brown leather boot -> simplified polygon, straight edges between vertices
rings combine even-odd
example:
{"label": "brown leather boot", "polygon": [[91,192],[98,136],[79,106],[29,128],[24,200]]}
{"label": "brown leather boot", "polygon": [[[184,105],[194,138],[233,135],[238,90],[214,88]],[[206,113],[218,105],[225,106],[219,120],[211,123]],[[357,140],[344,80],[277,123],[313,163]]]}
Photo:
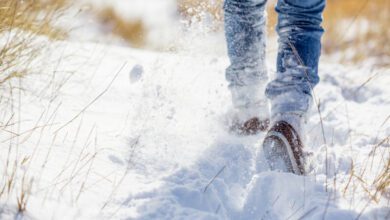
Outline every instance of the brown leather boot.
{"label": "brown leather boot", "polygon": [[298,175],[305,175],[303,148],[303,145],[298,133],[291,125],[284,121],[278,121],[268,132],[264,140],[263,145],[263,151],[271,170],[277,170],[294,173]]}
{"label": "brown leather boot", "polygon": [[233,133],[235,133],[239,135],[255,135],[261,132],[263,132],[267,130],[270,122],[269,119],[261,120],[258,119],[260,118],[254,117],[250,119],[243,123],[237,122],[239,121],[234,121],[230,129]]}

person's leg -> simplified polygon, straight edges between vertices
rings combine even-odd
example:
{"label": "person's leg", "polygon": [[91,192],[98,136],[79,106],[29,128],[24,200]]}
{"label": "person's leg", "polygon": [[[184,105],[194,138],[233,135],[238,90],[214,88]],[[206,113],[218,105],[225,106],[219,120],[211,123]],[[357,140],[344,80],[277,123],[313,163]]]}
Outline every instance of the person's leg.
{"label": "person's leg", "polygon": [[318,71],[318,65],[321,48],[321,38],[323,31],[321,26],[322,18],[322,12],[325,6],[325,0],[279,0],[276,7],[278,14],[278,21],[277,30],[279,37],[279,47],[277,61],[277,69],[276,78],[267,85],[266,94],[271,101],[271,115],[272,127],[268,132],[263,143],[263,150],[264,154],[267,159],[271,169],[292,172],[298,174],[305,174],[305,165],[302,138],[302,131],[301,124],[303,118],[308,111],[312,100],[312,89],[319,82]]}
{"label": "person's leg", "polygon": [[272,117],[274,121],[281,117],[286,117],[286,113],[303,117],[309,109],[312,99],[312,88],[319,82],[318,71],[318,65],[321,49],[321,37],[323,33],[323,28],[321,27],[322,15],[325,5],[325,0],[279,0],[276,7],[278,14],[278,19],[277,32],[279,36],[279,47],[277,61],[277,69],[276,78],[267,85],[266,94],[271,101]]}
{"label": "person's leg", "polygon": [[229,88],[232,94],[233,107],[238,110],[241,115],[241,120],[246,120],[252,117],[257,117],[261,119],[267,119],[269,116],[268,102],[264,92],[268,78],[266,69],[265,52],[265,43],[266,33],[265,29],[266,19],[265,10],[266,0],[225,0],[224,6],[225,24],[225,31],[228,49],[228,53],[231,64],[226,70],[226,78],[229,83]]}

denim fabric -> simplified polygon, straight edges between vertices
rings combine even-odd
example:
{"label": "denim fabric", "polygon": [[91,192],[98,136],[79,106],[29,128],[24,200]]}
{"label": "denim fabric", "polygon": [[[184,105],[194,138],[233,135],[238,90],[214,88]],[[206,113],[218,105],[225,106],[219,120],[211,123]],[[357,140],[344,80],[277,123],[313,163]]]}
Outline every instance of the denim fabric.
{"label": "denim fabric", "polygon": [[[279,47],[277,59],[277,70],[276,77],[265,87],[267,76],[265,64],[265,32],[266,16],[264,11],[267,0],[225,0],[224,8],[225,14],[225,31],[231,65],[226,69],[226,77],[233,95],[233,103],[239,103],[249,106],[253,103],[264,102],[265,96],[269,98],[271,102],[272,115],[286,113],[305,114],[308,110],[312,99],[311,92],[314,86],[319,82],[318,71],[318,64],[321,48],[321,38],[323,31],[321,26],[322,18],[322,12],[325,6],[325,0],[278,0],[276,8],[278,15],[278,21],[277,28]],[[262,93],[253,95],[254,88],[259,88]],[[237,91],[242,93],[246,92],[249,94],[241,94],[237,95]],[[243,96],[247,99],[240,100]]]}
{"label": "denim fabric", "polygon": [[226,72],[226,79],[228,80],[234,107],[241,110],[239,112],[243,113],[243,118],[257,116],[261,118],[267,118],[269,109],[267,100],[264,93],[268,79],[265,60],[265,43],[266,38],[265,25],[266,21],[265,17],[265,1],[249,1],[237,0],[233,1],[229,0],[224,3],[225,25],[225,30],[228,48],[228,53],[231,63]]}

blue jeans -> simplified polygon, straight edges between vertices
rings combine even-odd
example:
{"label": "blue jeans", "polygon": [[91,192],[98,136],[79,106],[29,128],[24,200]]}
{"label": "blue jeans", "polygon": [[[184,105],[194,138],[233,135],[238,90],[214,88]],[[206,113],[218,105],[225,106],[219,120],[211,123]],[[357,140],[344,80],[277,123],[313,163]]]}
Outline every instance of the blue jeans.
{"label": "blue jeans", "polygon": [[265,96],[270,100],[272,115],[288,113],[303,115],[307,112],[312,101],[312,89],[319,82],[318,71],[318,65],[321,48],[321,37],[324,31],[321,26],[323,10],[325,6],[325,0],[278,0],[276,8],[278,15],[278,21],[277,28],[279,47],[277,59],[277,69],[276,78],[267,84],[268,78],[265,63],[265,42],[266,34],[265,30],[266,18],[265,10],[266,0],[225,0],[224,8],[225,16],[225,31],[231,65],[226,69],[226,77],[233,95],[233,102],[236,107],[249,107],[264,102]]}

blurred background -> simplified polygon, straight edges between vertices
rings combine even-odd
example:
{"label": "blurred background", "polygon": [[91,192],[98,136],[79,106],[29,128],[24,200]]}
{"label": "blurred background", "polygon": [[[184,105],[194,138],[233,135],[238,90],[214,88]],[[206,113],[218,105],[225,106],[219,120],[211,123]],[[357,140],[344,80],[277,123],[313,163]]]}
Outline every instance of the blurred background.
{"label": "blurred background", "polygon": [[[195,41],[206,36],[218,36],[216,41],[224,47],[223,36],[223,13],[222,8],[223,0],[83,0],[80,7],[83,12],[83,16],[89,17],[89,29],[93,28],[102,35],[107,43],[125,43],[132,47],[156,50],[170,51],[183,49],[188,41]],[[338,62],[349,63],[369,62],[374,65],[383,66],[390,66],[390,46],[388,42],[390,38],[390,0],[327,0],[327,5],[324,15],[324,26],[326,30],[323,40],[323,53]],[[269,0],[268,5],[268,32],[270,39],[276,39],[274,28],[277,20],[277,16],[274,10],[275,0]],[[90,31],[90,39],[97,39],[98,33]],[[275,44],[271,41],[269,50],[275,50]],[[84,24],[78,30],[87,30]],[[117,38],[114,42],[111,37]]]}
{"label": "blurred background", "polygon": [[[6,46],[0,54],[0,59],[7,63],[15,57],[21,57],[26,48],[38,48],[30,46],[31,36],[42,35],[54,40],[69,40],[79,42],[95,42],[112,45],[125,46],[147,50],[175,52],[186,52],[215,53],[224,57],[226,53],[223,31],[223,0],[77,0],[0,0],[0,35],[10,34],[10,30],[19,37]],[[324,15],[324,26],[326,30],[323,40],[323,53],[327,59],[346,64],[355,64],[368,63],[373,67],[390,67],[390,28],[390,0],[327,0],[327,5]],[[268,0],[268,25],[269,45],[267,49],[269,53],[274,53],[277,49],[275,28],[277,16],[273,8],[277,0]],[[14,65],[9,65],[3,68],[8,68]]]}

